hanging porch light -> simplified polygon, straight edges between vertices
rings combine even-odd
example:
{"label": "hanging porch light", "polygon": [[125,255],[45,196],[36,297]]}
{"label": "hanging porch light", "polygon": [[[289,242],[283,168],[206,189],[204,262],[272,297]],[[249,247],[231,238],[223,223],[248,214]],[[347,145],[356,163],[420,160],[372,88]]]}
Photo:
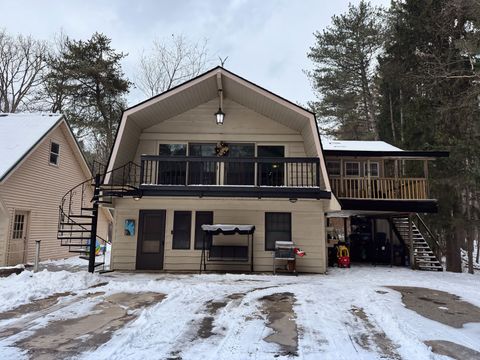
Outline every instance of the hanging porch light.
{"label": "hanging porch light", "polygon": [[214,114],[216,119],[216,124],[219,125],[223,125],[224,123],[225,114],[222,109],[223,107],[223,93],[222,89],[218,89],[219,101],[219,107],[218,111]]}
{"label": "hanging porch light", "polygon": [[216,119],[216,124],[219,125],[223,125],[224,121],[225,114],[220,107],[219,107],[218,111],[215,113]]}

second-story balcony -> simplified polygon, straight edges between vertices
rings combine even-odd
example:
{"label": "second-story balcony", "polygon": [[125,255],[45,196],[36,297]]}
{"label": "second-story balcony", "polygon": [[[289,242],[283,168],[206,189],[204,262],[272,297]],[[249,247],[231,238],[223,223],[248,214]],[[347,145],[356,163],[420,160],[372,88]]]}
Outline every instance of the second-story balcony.
{"label": "second-story balcony", "polygon": [[206,157],[141,155],[139,187],[145,195],[162,196],[201,196],[249,197],[288,198],[292,199],[301,198],[330,198],[330,193],[322,189],[321,183],[319,158],[313,158],[275,157],[271,158],[261,157]]}
{"label": "second-story balcony", "polygon": [[376,177],[331,177],[330,180],[332,190],[336,196],[340,198],[361,199],[372,199],[377,200],[381,199],[396,200],[425,200],[429,199],[428,188],[428,182],[426,178]]}

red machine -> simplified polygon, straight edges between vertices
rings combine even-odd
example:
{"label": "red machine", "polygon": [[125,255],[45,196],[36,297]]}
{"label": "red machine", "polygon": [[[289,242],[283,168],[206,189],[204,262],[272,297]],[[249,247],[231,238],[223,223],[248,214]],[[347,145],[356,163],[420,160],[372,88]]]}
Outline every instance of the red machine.
{"label": "red machine", "polygon": [[337,248],[337,263],[339,268],[350,268],[350,262],[349,249],[345,246],[340,244]]}

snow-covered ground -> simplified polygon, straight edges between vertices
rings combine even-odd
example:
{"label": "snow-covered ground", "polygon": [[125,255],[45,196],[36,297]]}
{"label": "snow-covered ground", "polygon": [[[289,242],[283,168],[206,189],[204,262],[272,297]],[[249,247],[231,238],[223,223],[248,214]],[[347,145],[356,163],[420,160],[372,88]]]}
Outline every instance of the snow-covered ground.
{"label": "snow-covered ground", "polygon": [[[394,285],[424,287],[453,293],[476,306],[480,306],[480,275],[412,271],[408,269],[383,267],[353,267],[349,269],[334,269],[327,275],[312,275],[288,276],[221,274],[189,275],[126,273],[90,274],[84,271],[42,271],[35,274],[30,271],[0,279],[0,313],[56,293],[73,292],[62,301],[67,305],[37,319],[32,331],[45,327],[50,322],[82,316],[92,311],[93,306],[111,294],[152,292],[167,294],[164,300],[137,312],[138,317],[116,331],[110,339],[92,351],[79,354],[81,359],[252,359],[291,358],[278,352],[278,345],[263,340],[273,331],[267,326],[261,303],[263,297],[277,293],[292,293],[295,298],[293,309],[298,330],[298,353],[296,359],[385,359],[385,355],[373,339],[375,334],[389,338],[399,359],[448,359],[433,353],[424,341],[428,340],[448,340],[480,352],[480,323],[470,323],[461,328],[454,328],[423,317],[403,305],[400,293],[389,288]],[[25,351],[16,346],[17,340],[25,337],[24,332],[1,340],[1,327],[7,327],[14,319],[0,320],[0,359],[12,359],[26,357]],[[196,336],[199,325],[208,313],[208,305],[212,301],[225,304],[213,316],[212,336],[204,338]],[[355,316],[353,309],[362,309],[369,321],[363,322]],[[94,291],[106,292],[101,296],[86,299],[85,295]],[[64,267],[70,262],[77,266],[76,260],[61,261]]]}

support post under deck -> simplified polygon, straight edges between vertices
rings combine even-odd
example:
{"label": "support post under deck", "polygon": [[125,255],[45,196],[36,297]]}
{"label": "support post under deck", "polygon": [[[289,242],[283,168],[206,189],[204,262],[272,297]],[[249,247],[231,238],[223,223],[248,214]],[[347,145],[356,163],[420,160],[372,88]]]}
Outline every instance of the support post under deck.
{"label": "support post under deck", "polygon": [[416,268],[414,256],[414,252],[413,233],[413,228],[412,215],[410,212],[408,215],[408,226],[409,240],[410,260],[410,264],[412,269],[414,269]]}
{"label": "support post under deck", "polygon": [[95,260],[96,242],[96,238],[98,219],[99,198],[100,192],[100,174],[95,174],[95,182],[94,186],[95,186],[93,198],[92,214],[93,218],[92,217],[91,234],[89,248],[89,262],[88,271],[93,274],[95,270]]}

